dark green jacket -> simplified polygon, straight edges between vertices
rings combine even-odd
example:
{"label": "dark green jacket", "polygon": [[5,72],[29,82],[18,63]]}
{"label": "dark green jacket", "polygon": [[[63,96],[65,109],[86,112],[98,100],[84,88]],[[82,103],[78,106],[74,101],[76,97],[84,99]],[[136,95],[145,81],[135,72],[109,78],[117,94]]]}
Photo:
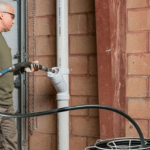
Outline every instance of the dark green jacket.
{"label": "dark green jacket", "polygon": [[[1,77],[0,78],[0,105],[12,105],[13,103],[12,98],[12,94],[14,85],[13,80],[13,72],[8,72],[10,73],[7,73]],[[12,66],[12,61],[11,50],[8,46],[4,38],[0,32],[0,71],[9,67]]]}

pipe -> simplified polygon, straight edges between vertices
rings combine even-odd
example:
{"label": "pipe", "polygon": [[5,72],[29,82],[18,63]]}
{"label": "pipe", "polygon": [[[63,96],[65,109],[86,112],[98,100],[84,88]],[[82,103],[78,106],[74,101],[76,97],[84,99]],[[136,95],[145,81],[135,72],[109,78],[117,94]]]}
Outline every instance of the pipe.
{"label": "pipe", "polygon": [[[57,0],[56,2],[57,26],[57,66],[60,68],[67,86],[67,91],[64,93],[63,94],[58,92],[57,95],[57,106],[58,108],[67,107],[69,106],[69,76],[69,72],[68,65],[69,67],[68,60],[68,0]],[[69,112],[64,112],[62,113],[58,113],[57,116],[58,122],[57,120],[58,126],[58,150],[69,150]]]}
{"label": "pipe", "polygon": [[64,79],[63,74],[61,68],[57,67],[55,67],[51,69],[53,70],[48,72],[47,71],[47,75],[50,79],[54,86],[57,91],[57,99],[62,100],[68,99],[69,98],[67,85]]}

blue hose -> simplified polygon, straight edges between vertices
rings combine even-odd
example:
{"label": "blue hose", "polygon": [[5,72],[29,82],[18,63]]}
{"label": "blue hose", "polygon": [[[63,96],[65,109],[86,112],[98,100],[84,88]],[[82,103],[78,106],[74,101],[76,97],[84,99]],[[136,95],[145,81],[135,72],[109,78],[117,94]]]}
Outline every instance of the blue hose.
{"label": "blue hose", "polygon": [[[1,71],[0,72],[0,77],[7,73],[12,71],[19,70],[21,68],[25,67],[29,67],[30,68],[32,63],[30,62],[21,62],[16,64],[15,64],[12,66]],[[41,65],[39,65],[39,69],[47,72],[48,71],[52,71],[52,69],[51,68],[47,68]]]}
{"label": "blue hose", "polygon": [[7,68],[5,69],[0,72],[0,76],[4,75],[5,73],[9,72],[9,69]]}

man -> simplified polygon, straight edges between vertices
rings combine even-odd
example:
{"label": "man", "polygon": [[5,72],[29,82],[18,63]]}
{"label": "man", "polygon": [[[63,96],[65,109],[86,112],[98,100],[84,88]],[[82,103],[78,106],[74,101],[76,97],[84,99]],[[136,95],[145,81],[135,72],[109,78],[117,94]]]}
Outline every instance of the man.
{"label": "man", "polygon": [[[11,50],[8,46],[5,40],[2,35],[2,32],[5,32],[10,31],[14,23],[14,20],[15,16],[13,7],[9,4],[5,2],[0,1],[0,71],[11,66],[12,66],[12,61]],[[5,113],[14,113],[12,95],[14,82],[13,84],[13,72],[8,72],[10,73],[7,73],[1,77],[0,78],[0,112]],[[2,134],[3,140],[2,145],[4,150],[17,150],[17,132],[16,128],[15,119],[13,118],[8,118],[0,117],[0,126]],[[34,69],[33,68],[28,70],[31,72],[33,72]],[[17,70],[16,72],[21,72]],[[23,70],[24,72],[24,67]],[[22,68],[21,71],[22,73]]]}

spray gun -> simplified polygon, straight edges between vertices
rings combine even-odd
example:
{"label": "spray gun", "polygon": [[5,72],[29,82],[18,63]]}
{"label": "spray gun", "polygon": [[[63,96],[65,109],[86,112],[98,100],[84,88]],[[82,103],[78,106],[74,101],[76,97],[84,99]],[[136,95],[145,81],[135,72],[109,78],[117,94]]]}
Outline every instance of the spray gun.
{"label": "spray gun", "polygon": [[[22,62],[20,63],[14,64],[14,65],[1,71],[0,72],[0,77],[9,72],[13,72],[13,71],[21,69],[23,67],[29,67],[30,68],[32,63],[33,64],[35,63],[27,62]],[[51,71],[51,68],[47,68],[41,65],[39,65],[39,69],[48,72],[46,71]]]}

